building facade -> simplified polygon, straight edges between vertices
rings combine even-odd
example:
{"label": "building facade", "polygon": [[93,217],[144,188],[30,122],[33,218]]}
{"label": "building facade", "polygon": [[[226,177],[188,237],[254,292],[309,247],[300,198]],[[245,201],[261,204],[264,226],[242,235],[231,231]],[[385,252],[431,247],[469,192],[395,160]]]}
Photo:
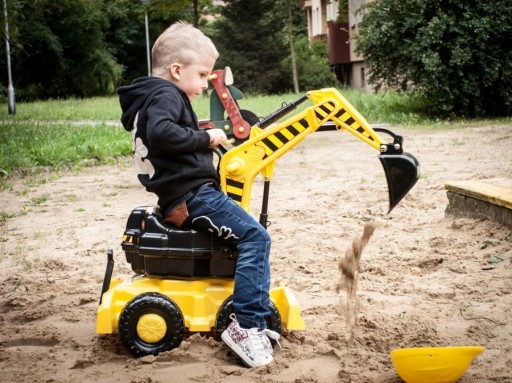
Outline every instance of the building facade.
{"label": "building facade", "polygon": [[329,0],[299,0],[300,8],[307,13],[308,29],[308,36],[311,41],[320,40],[326,40],[328,45],[329,63],[334,72],[341,83],[351,88],[363,90],[371,90],[371,86],[366,81],[367,76],[364,58],[358,55],[354,51],[354,41],[353,37],[358,33],[358,27],[362,17],[358,12],[362,4],[369,0],[349,0],[342,3],[348,5],[344,16],[340,17],[339,1]]}

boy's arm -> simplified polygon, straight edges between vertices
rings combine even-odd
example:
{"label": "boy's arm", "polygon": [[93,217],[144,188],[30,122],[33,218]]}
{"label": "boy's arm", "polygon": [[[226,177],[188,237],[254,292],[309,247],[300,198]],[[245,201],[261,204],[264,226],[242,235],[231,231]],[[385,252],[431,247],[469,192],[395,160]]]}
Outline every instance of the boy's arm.
{"label": "boy's arm", "polygon": [[168,92],[154,98],[147,107],[147,135],[150,145],[171,152],[192,152],[197,150],[206,149],[211,146],[211,135],[206,131],[198,128],[197,122],[194,115],[190,112],[180,94],[176,92]]}

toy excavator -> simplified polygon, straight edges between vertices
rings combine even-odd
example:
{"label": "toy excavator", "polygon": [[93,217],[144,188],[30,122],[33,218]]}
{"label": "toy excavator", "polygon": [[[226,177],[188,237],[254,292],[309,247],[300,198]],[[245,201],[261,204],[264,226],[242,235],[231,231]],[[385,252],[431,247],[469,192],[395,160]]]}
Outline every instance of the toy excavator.
{"label": "toy excavator", "polygon": [[[117,330],[124,346],[136,357],[168,351],[179,346],[187,332],[210,333],[217,339],[229,323],[229,315],[233,312],[232,296],[237,255],[237,249],[219,240],[212,233],[180,230],[165,223],[157,208],[144,206],[134,209],[128,219],[122,243],[126,258],[136,276],[130,278],[112,277],[114,263],[112,251],[107,252],[108,259],[97,317],[96,333],[109,334]],[[297,100],[284,106],[251,127],[249,136],[221,156],[219,166],[222,190],[246,210],[250,210],[250,199],[254,180],[260,173],[264,182],[260,222],[266,229],[270,182],[273,176],[275,161],[303,141],[305,137],[329,124],[337,130],[346,130],[378,151],[387,181],[389,196],[389,210],[393,209],[415,184],[418,178],[418,163],[413,155],[403,152],[402,137],[384,129],[372,129],[361,115],[336,89],[328,88],[309,92]],[[284,285],[270,290],[270,315],[267,319],[267,327],[280,333],[283,327],[290,330],[303,330],[305,326],[298,303],[292,291]],[[282,122],[280,120],[307,99],[314,104]],[[392,137],[387,142],[380,137],[379,132]]]}

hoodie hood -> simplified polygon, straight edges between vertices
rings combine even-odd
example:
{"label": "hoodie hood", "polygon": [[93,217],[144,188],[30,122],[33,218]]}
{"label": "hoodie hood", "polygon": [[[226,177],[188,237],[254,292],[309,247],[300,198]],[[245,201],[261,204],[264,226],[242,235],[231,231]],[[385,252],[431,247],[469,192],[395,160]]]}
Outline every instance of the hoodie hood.
{"label": "hoodie hood", "polygon": [[119,96],[120,104],[122,111],[121,121],[126,131],[130,131],[134,128],[133,123],[136,115],[141,109],[146,102],[154,93],[167,87],[170,87],[180,89],[169,81],[156,77],[143,77],[133,81],[131,85],[121,87],[116,90]]}
{"label": "hoodie hood", "polygon": [[121,121],[125,129],[132,132],[132,145],[138,180],[149,190],[157,195],[160,207],[168,207],[184,200],[190,191],[206,183],[218,184],[219,179],[217,170],[213,163],[212,152],[209,148],[210,140],[209,134],[199,127],[197,119],[187,95],[177,86],[171,82],[157,77],[143,77],[135,80],[131,85],[118,88],[119,99],[122,112]]}

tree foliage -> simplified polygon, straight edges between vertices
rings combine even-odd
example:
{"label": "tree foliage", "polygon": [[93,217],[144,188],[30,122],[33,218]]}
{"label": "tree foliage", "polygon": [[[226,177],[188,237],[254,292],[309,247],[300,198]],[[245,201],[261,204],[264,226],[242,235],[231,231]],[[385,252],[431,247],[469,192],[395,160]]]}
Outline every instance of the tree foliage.
{"label": "tree foliage", "polygon": [[[296,65],[300,89],[312,89],[334,85],[335,77],[328,66],[326,42],[308,43],[306,14],[299,8],[299,2],[291,0],[225,0],[226,7],[218,8],[221,16],[213,25],[212,36],[219,50],[220,56],[217,63],[217,67],[230,66],[236,77],[237,86],[249,93],[280,93],[294,91],[290,41],[292,39],[296,55]],[[289,22],[289,10],[291,10],[291,29]]]}
{"label": "tree foliage", "polygon": [[274,13],[275,0],[230,0],[224,2],[226,6],[221,8],[221,17],[215,22],[213,39],[219,51],[218,67],[230,66],[236,75],[237,83],[245,91],[255,93],[264,93],[271,92],[282,85],[282,68],[280,64],[288,52],[284,35],[284,20]]}
{"label": "tree foliage", "polygon": [[[230,66],[235,74],[238,87],[249,93],[275,93],[288,92],[293,89],[292,68],[290,56],[292,38],[296,54],[296,66],[301,88],[308,89],[331,85],[332,74],[326,61],[326,48],[324,43],[308,44],[306,16],[296,0],[224,0],[225,6],[214,8],[211,0],[148,0],[146,7],[141,0],[7,0],[9,17],[12,70],[16,99],[22,101],[53,98],[82,97],[111,94],[118,86],[128,84],[135,78],[147,75],[147,52],[145,22],[146,10],[149,18],[149,43],[150,47],[162,31],[178,20],[193,22],[201,15],[209,14],[217,16],[199,20],[199,28],[212,37],[221,54],[216,67]],[[3,83],[7,85],[5,43],[0,48],[0,69]]]}
{"label": "tree foliage", "polygon": [[[311,43],[307,36],[300,36],[295,42],[298,67],[298,77],[301,90],[307,91],[327,87],[331,87],[340,86],[334,73],[331,69],[329,63],[327,48],[325,41],[318,40]],[[288,57],[282,62],[286,68],[289,67],[290,58]]]}
{"label": "tree foliage", "polygon": [[83,96],[91,96],[105,93],[119,77],[121,70],[111,51],[104,43],[104,31],[108,26],[108,18],[103,14],[102,0],[40,0],[36,1],[15,1],[11,14],[11,36],[14,76],[21,98],[32,99],[30,98],[66,97],[70,95]]}
{"label": "tree foliage", "polygon": [[508,0],[483,1],[477,0],[410,0],[404,1],[381,0],[371,2],[362,7],[364,17],[359,27],[359,34],[356,39],[358,53],[363,55],[370,70],[369,81],[379,88],[385,86],[403,90],[411,86],[423,95],[432,113],[439,115],[488,116],[512,114],[512,52],[509,47],[512,36],[512,3]]}
{"label": "tree foliage", "polygon": [[[9,20],[13,77],[17,99],[22,100],[74,97],[86,97],[111,93],[121,84],[129,83],[135,78],[147,74],[145,23],[145,8],[140,0],[8,0]],[[150,0],[148,4],[150,46],[162,31],[174,22],[181,19],[189,21],[193,19],[192,0]],[[0,62],[0,70],[5,73],[5,55],[3,50]],[[202,0],[198,2],[201,9],[205,9],[212,1]]]}

